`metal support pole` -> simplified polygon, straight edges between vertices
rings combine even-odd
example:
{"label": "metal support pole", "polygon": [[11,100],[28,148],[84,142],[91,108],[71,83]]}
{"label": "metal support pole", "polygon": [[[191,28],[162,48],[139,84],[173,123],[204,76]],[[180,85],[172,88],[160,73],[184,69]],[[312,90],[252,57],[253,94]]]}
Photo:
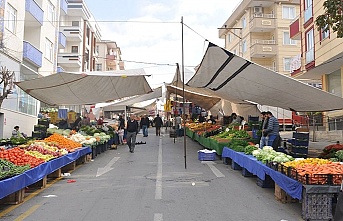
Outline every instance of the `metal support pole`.
{"label": "metal support pole", "polygon": [[[183,17],[181,17],[182,35],[182,73],[183,91],[183,123],[185,124],[186,121],[185,116],[185,84],[184,67],[184,38],[183,21]],[[184,157],[185,169],[187,169],[187,162],[186,149],[187,151],[186,144],[186,140],[185,127],[184,130],[184,135],[183,133],[184,141]]]}

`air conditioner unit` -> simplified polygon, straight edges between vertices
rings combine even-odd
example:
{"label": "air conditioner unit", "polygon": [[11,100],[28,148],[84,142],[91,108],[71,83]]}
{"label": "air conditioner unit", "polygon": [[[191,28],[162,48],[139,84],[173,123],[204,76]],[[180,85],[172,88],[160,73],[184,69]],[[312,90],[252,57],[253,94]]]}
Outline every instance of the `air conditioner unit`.
{"label": "air conditioner unit", "polygon": [[260,6],[255,6],[254,9],[254,14],[256,14],[261,15],[263,12],[263,8]]}

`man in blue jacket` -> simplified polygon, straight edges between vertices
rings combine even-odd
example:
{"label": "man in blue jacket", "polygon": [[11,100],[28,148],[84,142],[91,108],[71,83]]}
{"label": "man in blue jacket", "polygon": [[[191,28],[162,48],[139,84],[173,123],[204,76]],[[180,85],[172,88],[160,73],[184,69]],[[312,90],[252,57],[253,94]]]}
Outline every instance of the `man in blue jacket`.
{"label": "man in blue jacket", "polygon": [[268,121],[268,125],[267,129],[263,129],[263,134],[264,136],[268,136],[268,146],[272,146],[275,139],[280,136],[279,131],[279,124],[278,119],[276,119],[270,111],[267,111],[266,114],[269,119]]}

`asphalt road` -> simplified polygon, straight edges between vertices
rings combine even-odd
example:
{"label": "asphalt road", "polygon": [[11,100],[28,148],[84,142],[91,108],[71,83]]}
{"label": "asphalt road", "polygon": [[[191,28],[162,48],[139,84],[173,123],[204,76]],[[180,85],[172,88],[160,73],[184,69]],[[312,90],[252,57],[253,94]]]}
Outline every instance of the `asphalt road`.
{"label": "asphalt road", "polygon": [[[233,170],[228,165],[224,165],[218,157],[214,164],[201,162],[197,159],[197,151],[203,147],[187,138],[187,168],[185,170],[183,141],[183,137],[177,138],[176,142],[166,134],[160,137],[154,136],[154,128],[149,128],[149,137],[142,138],[142,134],[138,135],[137,141],[146,141],[146,144],[137,145],[134,153],[129,152],[127,146],[121,146],[116,150],[109,150],[99,155],[92,161],[84,164],[71,173],[70,177],[63,178],[46,188],[35,193],[32,198],[17,206],[5,207],[0,207],[0,220],[26,220],[33,221],[42,220],[47,221],[54,220],[92,221],[96,220],[135,221],[204,221],[214,220],[225,221],[279,221],[283,220],[294,221],[301,220],[301,203],[284,204],[274,199],[274,189],[263,189],[256,185],[256,177],[243,177],[240,171]],[[69,184],[70,179],[77,181]]]}

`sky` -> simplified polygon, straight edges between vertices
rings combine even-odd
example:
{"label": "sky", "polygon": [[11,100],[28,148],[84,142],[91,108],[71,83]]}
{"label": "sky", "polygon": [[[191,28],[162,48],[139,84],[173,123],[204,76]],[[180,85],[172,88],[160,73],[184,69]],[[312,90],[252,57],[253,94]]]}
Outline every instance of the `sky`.
{"label": "sky", "polygon": [[[147,79],[152,88],[156,88],[165,82],[168,83],[172,81],[176,68],[175,63],[182,65],[182,35],[184,40],[184,55],[185,77],[186,82],[193,75],[194,71],[194,67],[200,63],[207,47],[206,39],[211,42],[224,47],[224,40],[218,38],[218,28],[222,26],[229,17],[234,9],[241,0],[168,0],[127,0],[123,1],[113,0],[85,0],[88,7],[101,29],[102,40],[111,40],[116,41],[122,52],[122,58],[125,62],[125,69],[144,68],[145,72],[150,75]],[[183,36],[182,32],[181,17],[183,17]]]}

